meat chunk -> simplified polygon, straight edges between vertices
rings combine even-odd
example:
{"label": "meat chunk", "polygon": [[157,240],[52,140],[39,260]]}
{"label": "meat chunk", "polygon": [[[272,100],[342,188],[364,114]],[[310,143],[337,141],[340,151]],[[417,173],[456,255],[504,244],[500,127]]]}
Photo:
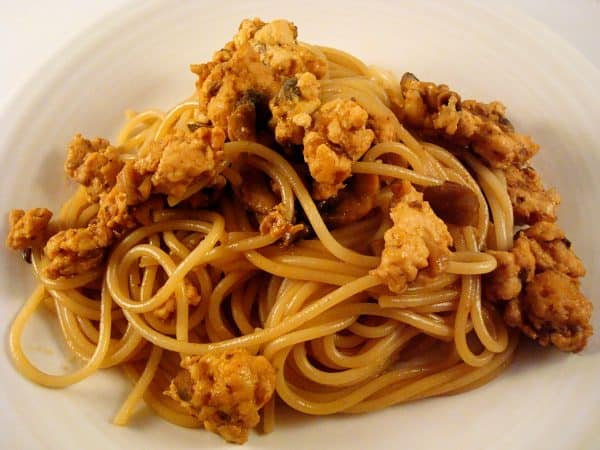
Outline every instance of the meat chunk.
{"label": "meat chunk", "polygon": [[362,107],[352,100],[335,99],[322,105],[313,115],[313,124],[304,137],[304,158],[308,165],[310,173],[316,183],[313,189],[313,197],[317,200],[325,200],[336,195],[338,191],[344,187],[344,182],[351,174],[351,163],[361,158],[370,147],[374,138],[374,132],[366,127],[368,118],[368,114]]}
{"label": "meat chunk", "polygon": [[258,19],[244,20],[240,26],[240,31],[233,40],[238,47],[248,42],[260,55],[261,61],[272,69],[277,78],[289,78],[300,72],[311,72],[319,79],[326,76],[328,67],[325,59],[312,51],[308,47],[298,44],[297,37],[297,27],[292,23],[286,20],[275,20],[269,23],[265,23]]}
{"label": "meat chunk", "polygon": [[584,348],[588,339],[592,334],[592,327],[590,323],[592,308],[591,302],[581,293],[578,281],[556,270],[550,270],[537,274],[534,278],[526,287],[524,294],[510,301],[504,315],[507,324],[514,327],[518,327],[529,337],[544,346],[551,344],[563,351],[578,352]]}
{"label": "meat chunk", "polygon": [[165,394],[177,401],[193,416],[199,419],[207,430],[217,433],[227,441],[241,444],[247,441],[249,430],[259,423],[259,411],[272,397],[275,387],[275,370],[264,356],[251,356],[244,348],[217,353],[209,353],[202,356],[188,356],[182,359],[181,365],[184,370],[175,377]]}
{"label": "meat chunk", "polygon": [[100,138],[89,140],[85,138],[80,134],[76,134],[69,145],[67,157],[64,167],[66,172],[71,178],[87,188],[87,191],[92,201],[96,201],[101,193],[107,192],[115,185],[117,176],[124,164],[120,158],[120,151],[111,145],[107,140]]}
{"label": "meat chunk", "polygon": [[272,115],[271,123],[275,131],[275,138],[281,145],[298,145],[302,144],[305,132],[312,124],[312,114],[322,105],[319,98],[320,88],[318,80],[312,73],[306,72],[295,76],[284,81],[278,94],[269,102]]}
{"label": "meat chunk", "polygon": [[539,222],[529,228],[518,233],[512,251],[488,251],[496,258],[498,265],[494,271],[483,278],[483,293],[489,301],[505,301],[504,314],[505,322],[510,326],[520,328],[526,335],[544,345],[552,344],[564,351],[581,351],[592,332],[590,321],[592,305],[579,290],[579,278],[585,274],[585,270],[581,262],[572,250],[563,230],[553,222]]}
{"label": "meat chunk", "polygon": [[154,192],[166,194],[178,198],[182,198],[190,186],[199,181],[203,177],[214,178],[219,172],[225,136],[224,130],[218,127],[210,128],[202,127],[191,133],[178,131],[162,140],[151,144],[144,153],[141,153],[135,167],[143,175],[152,174],[151,179]]}
{"label": "meat chunk", "polygon": [[516,133],[505,115],[505,108],[500,102],[480,103],[472,100],[462,101],[458,94],[450,90],[448,86],[419,81],[414,75],[407,73],[402,77],[401,84],[402,99],[393,108],[403,123],[428,135],[439,137],[458,145],[468,147],[482,158],[490,166],[496,168],[505,168],[512,165],[522,166],[538,151],[539,146],[532,141],[530,137]]}
{"label": "meat chunk", "polygon": [[257,19],[243,21],[237,34],[224,48],[215,54],[212,61],[206,64],[192,66],[192,71],[198,75],[197,87],[201,111],[205,111],[208,120],[213,124],[228,130],[229,140],[240,140],[240,135],[234,131],[240,130],[238,124],[228,127],[230,120],[239,121],[241,115],[243,123],[247,125],[252,114],[250,105],[239,104],[240,100],[247,92],[255,92],[266,99],[266,105],[278,93],[283,82],[287,79],[294,78],[296,74],[309,72],[319,79],[327,75],[327,61],[305,46],[298,44],[296,27],[290,22],[281,20],[265,23]]}
{"label": "meat chunk", "polygon": [[513,247],[510,251],[499,251],[489,250],[488,253],[495,257],[498,265],[492,273],[485,275],[483,280],[484,296],[490,300],[500,300],[507,301],[518,296],[522,289],[524,284],[529,282],[534,278],[536,261],[534,255],[531,250],[531,241],[524,235],[520,235],[515,239]]}
{"label": "meat chunk", "polygon": [[395,204],[391,209],[390,214],[393,224],[391,228],[385,232],[384,239],[385,243],[380,265],[370,273],[386,284],[392,292],[400,293],[404,291],[408,283],[414,280],[421,269],[428,268],[434,274],[443,271],[450,255],[449,248],[452,244],[452,238],[445,224],[433,211],[428,203],[423,200],[423,194],[415,190],[409,182],[404,181],[394,186]]}
{"label": "meat chunk", "polygon": [[16,209],[11,210],[9,217],[9,232],[6,241],[6,246],[14,250],[23,250],[43,245],[48,236],[47,229],[48,224],[52,216],[52,212],[45,208],[35,208],[27,211]]}
{"label": "meat chunk", "polygon": [[241,99],[247,92],[252,91],[269,99],[275,95],[279,89],[279,84],[275,79],[272,70],[260,61],[260,56],[249,44],[245,44],[238,49],[231,51],[231,57],[225,61],[221,62],[213,61],[198,67],[194,66],[192,70],[199,75],[197,86],[201,111],[205,111],[208,118],[213,125],[228,129],[229,118]]}
{"label": "meat chunk", "polygon": [[515,223],[519,225],[528,224],[533,224],[540,221],[555,221],[557,217],[557,209],[560,202],[560,197],[557,191],[553,189],[546,190],[543,185],[539,176],[535,170],[531,167],[517,168],[519,167],[511,166],[505,169],[505,174],[508,192],[513,208],[513,212],[515,219]]}
{"label": "meat chunk", "polygon": [[46,275],[53,279],[72,276],[84,273],[97,267],[102,261],[105,255],[105,249],[109,245],[111,237],[106,230],[96,226],[91,226],[87,228],[69,229],[58,232],[49,239],[44,248],[45,254],[50,261],[45,270]]}
{"label": "meat chunk", "polygon": [[585,275],[585,269],[581,261],[571,248],[571,243],[566,238],[564,231],[557,224],[550,222],[539,222],[522,233],[529,238],[532,252],[535,258],[537,272],[548,270],[555,270],[563,273],[573,278],[581,277]]}

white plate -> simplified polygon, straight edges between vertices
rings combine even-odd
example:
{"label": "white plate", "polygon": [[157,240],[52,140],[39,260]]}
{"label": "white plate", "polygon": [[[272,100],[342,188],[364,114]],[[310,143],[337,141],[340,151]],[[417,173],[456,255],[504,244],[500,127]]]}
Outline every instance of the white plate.
{"label": "white plate", "polygon": [[[0,194],[2,199],[0,236],[6,234],[5,216],[11,207],[58,206],[72,188],[61,172],[65,145],[74,132],[114,137],[126,108],[169,107],[192,91],[195,77],[188,71],[188,63],[205,61],[233,35],[242,17],[291,18],[299,27],[301,40],[342,48],[370,62],[393,70],[399,74],[408,69],[423,79],[447,83],[468,98],[504,101],[517,128],[532,135],[543,148],[535,162],[547,183],[556,185],[564,198],[559,218],[589,270],[583,286],[590,299],[598,299],[600,290],[593,281],[599,274],[597,257],[600,190],[595,176],[600,170],[600,153],[596,132],[600,109],[600,74],[590,63],[539,24],[511,12],[496,12],[461,2],[363,2],[351,0],[328,2],[310,0],[290,3],[257,1],[230,5],[202,2],[152,2],[127,8],[103,21],[64,50],[29,84],[4,116],[0,141]],[[526,345],[509,371],[485,387],[459,396],[422,401],[363,416],[309,417],[288,413],[282,415],[275,432],[267,436],[252,435],[246,448],[343,448],[472,449],[476,448],[549,449],[593,448],[599,446],[600,412],[600,339],[594,337],[584,354],[567,355]],[[129,387],[117,372],[105,372],[65,390],[54,391],[35,386],[17,375],[4,351],[0,358],[0,436],[5,448],[164,448],[229,446],[210,433],[176,428],[141,409],[127,429],[109,423]],[[27,267],[17,255],[2,249],[0,264],[0,325],[5,337],[9,323],[33,284]],[[25,346],[34,361],[58,372],[74,365],[73,359],[61,360],[62,347],[51,342],[56,330],[50,321],[39,320],[27,332]],[[599,311],[594,315],[595,328],[600,331]]]}

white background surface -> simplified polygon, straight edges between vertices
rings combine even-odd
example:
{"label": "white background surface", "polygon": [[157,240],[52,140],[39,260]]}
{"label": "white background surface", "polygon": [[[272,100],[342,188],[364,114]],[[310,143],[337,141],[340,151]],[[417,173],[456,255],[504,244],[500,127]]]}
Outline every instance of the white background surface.
{"label": "white background surface", "polygon": [[[587,437],[575,436],[581,431],[598,430],[598,416],[590,412],[590,405],[585,405],[586,385],[589,390],[589,397],[597,397],[596,380],[593,373],[597,373],[598,339],[596,339],[588,357],[555,358],[550,361],[547,352],[534,361],[541,366],[535,371],[528,371],[527,364],[521,364],[518,378],[510,373],[502,378],[502,383],[491,384],[485,398],[486,406],[478,417],[473,416],[469,395],[452,399],[453,420],[447,420],[437,425],[441,428],[442,436],[447,435],[457,441],[461,439],[463,433],[459,431],[467,417],[473,429],[478,429],[486,433],[494,431],[503,438],[498,441],[496,448],[515,448],[518,442],[512,442],[515,436],[528,437],[537,424],[552,424],[546,428],[536,430],[546,443],[555,441],[556,445],[547,445],[543,448],[565,448],[564,443],[570,442],[569,448],[597,449],[597,433],[588,433]],[[0,0],[0,113],[5,106],[16,97],[20,87],[31,81],[35,82],[34,74],[44,67],[44,63],[52,58],[53,54],[82,32],[99,18],[109,14],[123,4],[126,0],[107,0],[103,2],[91,3],[72,0],[33,1],[17,6],[15,4]],[[37,439],[44,441],[54,435],[61,435],[61,431],[68,430],[68,437],[73,431],[75,435],[92,437],[87,445],[77,446],[75,441],[71,444],[77,448],[86,448],[90,446],[106,448],[115,448],[122,439],[141,439],[139,429],[123,429],[115,427],[110,428],[110,435],[102,437],[102,433],[109,427],[107,417],[114,408],[97,405],[104,402],[105,393],[118,397],[125,394],[120,391],[113,395],[113,384],[97,377],[94,383],[83,383],[72,388],[75,396],[68,396],[63,392],[46,390],[38,391],[36,386],[26,384],[23,391],[14,391],[23,395],[18,403],[10,404],[19,407],[22,413],[36,418],[38,427],[30,428],[23,422],[17,421],[15,416],[9,421],[0,420],[0,448],[35,448],[30,443]],[[546,24],[559,35],[580,51],[600,69],[600,54],[597,48],[600,36],[600,31],[597,25],[600,21],[600,2],[591,0],[551,0],[518,2],[513,0],[496,1],[486,0],[478,3],[488,8],[511,8],[518,9]],[[562,137],[567,142],[572,142],[573,138],[567,134],[572,124],[578,125],[572,130],[596,130],[596,118],[600,116],[593,100],[591,105],[584,105],[583,111],[595,112],[577,122],[578,116],[560,118],[561,130],[538,129],[539,123],[556,124],[554,99],[544,95],[547,91],[540,91],[533,82],[522,100],[511,98],[516,111],[525,111],[522,106],[530,103],[529,94],[540,102],[534,109],[534,114],[521,114],[518,118],[524,125],[524,129],[541,132],[543,147],[549,151],[566,147],[562,145]],[[367,427],[362,421],[366,419],[362,417],[354,421],[348,420],[333,422],[310,421],[311,427],[295,426],[296,436],[317,436],[328,435],[332,442],[341,436],[339,430],[348,430],[349,426],[358,429]],[[64,84],[55,86],[58,92],[76,90],[83,98],[64,97],[64,102],[59,104],[63,114],[76,122],[81,122],[73,111],[81,110],[81,105],[85,99],[96,96],[98,92],[81,92],[86,90],[69,87]],[[510,83],[519,83],[521,74],[514,66],[521,67],[525,65],[539,77],[547,70],[542,66],[537,67],[535,52],[531,52],[531,60],[519,59],[507,61],[507,64],[513,63],[513,67],[507,68],[509,84],[504,89],[510,89]],[[381,423],[396,423],[406,427],[412,418],[404,410],[398,409],[392,412],[384,411],[372,422]],[[439,399],[434,402],[417,404],[411,411],[423,411],[423,416],[439,420],[441,416],[437,415],[434,411],[443,411],[444,399]],[[572,199],[576,197],[567,195],[565,208],[569,207],[578,213],[591,210],[589,206],[590,195],[581,197],[583,206],[576,205]],[[143,432],[148,433],[145,444],[156,442],[160,445],[160,433],[164,428],[165,424],[160,424],[155,428],[144,428]],[[278,447],[274,444],[277,434],[261,439],[254,439],[250,445]],[[493,421],[486,421],[488,409],[492,409],[506,407],[510,414],[502,414]],[[573,181],[573,192],[586,192],[579,188],[577,181],[584,187],[591,177],[582,171],[582,176]],[[562,217],[561,221],[567,225],[567,229],[578,229],[578,218],[582,216],[575,214],[571,217]],[[21,156],[31,168],[31,172],[36,173],[45,162],[27,159],[27,154]],[[39,408],[44,404],[50,404],[59,411],[62,423],[58,423],[47,409]],[[568,111],[579,111],[569,101],[567,94],[560,90],[556,94],[564,101]],[[593,267],[597,267],[594,258],[594,248],[583,248],[579,246]],[[562,162],[568,168],[576,164],[577,160],[570,165],[569,153],[565,152],[558,156],[558,167]],[[31,132],[22,140],[33,139],[28,135],[36,135],[39,142],[39,135],[45,133],[47,128],[33,126]],[[84,87],[91,90],[93,86],[97,86],[102,75],[91,73],[92,79],[88,79],[89,88],[83,83]],[[220,441],[212,436],[194,437],[199,445]],[[591,140],[595,133],[591,133],[577,137],[587,143],[590,148],[599,148]],[[14,204],[19,204],[20,197],[27,197],[28,193],[10,192],[7,189],[6,194],[14,195]],[[11,411],[3,402],[0,394],[0,419]],[[11,375],[1,379],[4,389],[8,391],[9,381],[15,378]],[[68,135],[71,131],[56,127],[49,131]],[[502,77],[496,73],[488,73],[492,82],[498,82]],[[80,405],[75,404],[78,398],[94,399],[96,403],[84,402]],[[568,180],[561,180],[555,178],[562,193]],[[27,189],[37,190],[41,189],[41,183],[31,183]],[[137,100],[121,99],[127,105],[139,105]],[[411,448],[409,437],[404,436],[402,442],[406,448]],[[548,162],[546,168],[550,174],[558,171]],[[0,142],[4,131],[4,122],[0,117]],[[52,142],[64,141],[67,137],[49,137]],[[574,372],[579,378],[569,379],[573,367],[580,367]],[[95,121],[94,130],[107,127]],[[188,436],[182,431],[172,438],[183,438]],[[4,175],[25,173],[21,168]],[[71,101],[80,108],[74,110],[68,109]],[[55,97],[51,111],[56,111],[58,101]],[[112,447],[106,445],[106,441],[116,437]],[[575,244],[582,242],[581,235],[575,235]],[[564,62],[567,67],[557,67],[564,72],[567,71],[569,59]],[[591,80],[578,80],[579,88]],[[4,286],[20,283],[7,283],[9,277],[5,276]],[[83,423],[77,421],[82,415],[87,418]],[[402,441],[396,440],[392,443],[388,442],[389,446],[398,444]],[[45,123],[50,123],[52,118],[44,117]],[[296,438],[291,444],[303,444]],[[526,389],[511,389],[511,386],[524,387]],[[0,148],[0,153],[10,151],[6,148]],[[574,102],[584,96],[574,96]],[[562,419],[570,424],[563,427]],[[572,153],[578,155],[577,150],[582,150],[574,148]],[[74,431],[69,423],[76,423]],[[542,448],[531,444],[528,448]],[[5,326],[0,331],[5,337]],[[520,419],[513,422],[511,415]],[[502,396],[502,402],[493,402]],[[524,69],[523,78],[529,73]],[[577,91],[578,85],[569,90]],[[535,409],[536,398],[540,400]],[[308,419],[298,425],[309,423]],[[110,119],[99,117],[99,121]],[[597,275],[597,271],[591,271],[592,275]],[[563,411],[570,413],[562,417]],[[499,98],[505,98],[501,91]],[[102,111],[103,105],[99,105],[98,109]],[[393,421],[384,422],[390,417]],[[546,82],[554,77],[548,76]],[[330,422],[337,425],[329,427]],[[79,75],[78,82],[84,77]],[[96,418],[96,422],[87,419]],[[576,428],[572,424],[581,424]],[[27,147],[23,142],[20,147]],[[498,40],[502,40],[502,36],[498,36]],[[502,54],[497,59],[502,60]],[[64,410],[70,414],[64,415]],[[392,429],[389,435],[394,435]],[[474,84],[473,89],[479,88]],[[56,166],[57,172],[61,168]],[[6,439],[12,444],[8,445]]]}
{"label": "white background surface", "polygon": [[[78,0],[40,0],[18,1],[0,0],[0,114],[22,86],[39,70],[43,70],[43,66],[57,51],[103,16],[118,10],[127,0],[82,1]],[[581,52],[600,70],[600,0],[481,0],[477,3],[490,8],[513,8],[543,23]]]}

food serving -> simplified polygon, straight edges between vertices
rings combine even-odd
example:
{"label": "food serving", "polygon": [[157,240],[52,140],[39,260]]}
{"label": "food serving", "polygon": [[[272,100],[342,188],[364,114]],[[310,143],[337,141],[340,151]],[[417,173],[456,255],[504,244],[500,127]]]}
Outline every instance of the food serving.
{"label": "food serving", "polygon": [[[466,391],[490,381],[509,365],[522,334],[542,344],[573,352],[582,351],[591,333],[591,304],[580,290],[579,280],[586,272],[557,223],[558,193],[545,188],[529,161],[539,149],[532,139],[515,131],[502,104],[464,100],[447,86],[424,82],[407,72],[398,83],[390,73],[368,67],[346,52],[298,42],[296,26],[282,19],[266,23],[256,19],[243,21],[236,36],[207,63],[191,66],[198,79],[194,95],[165,114],[159,111],[131,112],[115,142],[76,135],[69,145],[64,170],[81,186],[53,220],[48,209],[12,210],[7,245],[24,253],[40,283],[16,318],[10,332],[10,347],[16,368],[28,378],[48,387],[63,387],[82,380],[100,368],[121,367],[136,383],[113,422],[126,425],[141,398],[160,416],[181,426],[204,427],[240,444],[261,421],[265,432],[274,428],[275,398],[306,414],[362,413],[417,399]],[[49,375],[32,366],[20,345],[25,323],[42,303],[54,310],[69,348],[86,362],[82,368],[69,375]]]}

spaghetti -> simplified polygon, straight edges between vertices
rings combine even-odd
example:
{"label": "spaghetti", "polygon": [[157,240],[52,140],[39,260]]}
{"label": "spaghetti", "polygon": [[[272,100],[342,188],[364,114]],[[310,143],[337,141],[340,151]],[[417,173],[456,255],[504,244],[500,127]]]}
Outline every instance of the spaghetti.
{"label": "spaghetti", "polygon": [[[408,131],[392,110],[394,98],[403,95],[391,75],[365,66],[361,61],[339,50],[298,44],[296,48],[325,60],[328,73],[319,80],[319,103],[348,100],[361,106],[374,123],[386,123],[394,140],[375,139],[363,156],[351,162],[351,176],[363,174],[379,181],[370,209],[356,220],[331,226],[322,201],[315,200],[305,169],[271,138],[233,141],[230,135],[222,147],[222,160],[216,169],[221,184],[212,177],[197,178],[179,195],[152,193],[163,200],[147,213],[147,219],[130,226],[110,241],[110,254],[88,270],[66,276],[51,276],[47,269],[52,260],[40,246],[32,249],[33,270],[40,283],[16,317],[10,331],[10,350],[17,369],[28,379],[46,387],[64,387],[79,382],[101,368],[120,367],[134,382],[134,387],[113,420],[116,425],[128,424],[135,404],[142,399],[161,417],[180,426],[210,428],[205,418],[190,413],[177,395],[164,395],[179,372],[181,359],[244,349],[250,355],[262,355],[274,369],[274,391],[288,406],[307,414],[362,413],[422,398],[462,392],[490,381],[510,364],[519,340],[518,333],[508,328],[497,305],[482,297],[482,275],[493,272],[498,262],[485,249],[511,250],[515,228],[513,210],[503,172],[486,166],[475,156],[448,150]],[[402,292],[395,292],[376,274],[392,223],[389,212],[397,202],[393,186],[403,183],[423,191],[450,182],[469,191],[476,204],[474,220],[469,224],[445,223],[453,243],[443,270],[436,273],[422,269]],[[153,110],[130,114],[116,141],[120,162],[136,161],[155,144],[177,133],[188,136],[206,122],[207,110],[197,93],[165,113]],[[29,362],[20,344],[25,325],[42,303],[54,310],[67,345],[86,365],[70,375],[54,375],[42,372]],[[249,208],[242,192],[250,176],[266,180],[279,204],[273,209],[286,224],[289,241],[282,243],[282,235],[261,228],[267,214]],[[83,185],[64,205],[50,232],[89,227],[97,222],[102,206]],[[262,401],[263,428],[268,432],[274,427],[274,395]],[[235,434],[215,428],[229,440],[243,443],[248,430]],[[218,193],[206,206],[196,207],[192,199]],[[300,234],[290,231],[298,223],[304,227]]]}

